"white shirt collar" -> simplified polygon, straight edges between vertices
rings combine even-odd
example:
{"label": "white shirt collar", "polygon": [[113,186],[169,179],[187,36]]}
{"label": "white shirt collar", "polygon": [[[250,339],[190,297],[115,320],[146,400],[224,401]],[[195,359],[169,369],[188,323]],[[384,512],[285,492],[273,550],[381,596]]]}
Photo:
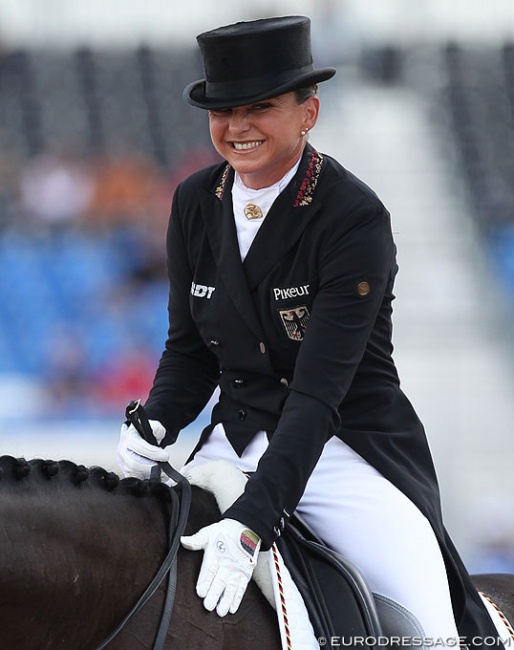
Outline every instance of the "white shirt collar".
{"label": "white shirt collar", "polygon": [[[300,163],[301,158],[282,178],[271,186],[255,190],[246,186],[237,172],[235,174],[235,179],[232,188],[232,197],[234,217],[237,233],[240,251],[242,260],[244,260],[256,234],[263,222],[269,210],[276,199],[290,181],[296,172]],[[245,209],[248,204],[253,204],[261,209],[262,216],[258,218],[248,219],[245,215]]]}

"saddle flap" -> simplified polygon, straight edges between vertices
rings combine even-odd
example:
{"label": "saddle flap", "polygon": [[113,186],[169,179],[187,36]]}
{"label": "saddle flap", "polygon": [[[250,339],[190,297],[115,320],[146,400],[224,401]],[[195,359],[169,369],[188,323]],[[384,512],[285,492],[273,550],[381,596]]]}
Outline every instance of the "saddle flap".
{"label": "saddle flap", "polygon": [[328,548],[317,539],[309,539],[303,534],[311,532],[302,522],[298,522],[296,516],[290,520],[277,544],[284,560],[304,599],[315,633],[326,638],[337,637],[381,637],[381,629],[373,596],[359,572],[346,560]]}

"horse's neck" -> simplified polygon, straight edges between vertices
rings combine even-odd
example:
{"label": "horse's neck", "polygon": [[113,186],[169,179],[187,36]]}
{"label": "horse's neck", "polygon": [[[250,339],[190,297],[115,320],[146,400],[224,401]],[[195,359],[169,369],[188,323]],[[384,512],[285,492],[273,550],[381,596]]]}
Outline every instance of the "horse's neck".
{"label": "horse's neck", "polygon": [[[29,616],[37,629],[31,629],[32,638],[38,638],[38,650],[61,647],[72,647],[78,625],[100,641],[130,608],[134,601],[134,594],[142,593],[155,573],[166,552],[168,514],[159,499],[116,494],[83,486],[70,486],[69,490],[56,489],[51,483],[45,488],[44,483],[36,490],[20,488],[0,491],[0,609],[9,604],[0,617],[1,635],[9,640],[6,647],[33,648],[25,638],[25,622]],[[69,638],[70,645],[57,644],[56,639]]]}
{"label": "horse's neck", "polygon": [[[34,650],[36,640],[38,650],[68,650],[72,648],[96,648],[114,630],[143,592],[154,576],[167,548],[168,505],[156,498],[131,497],[119,492],[99,491],[85,485],[62,490],[56,482],[40,483],[35,490],[28,482],[6,489],[0,478],[0,610],[1,649]],[[198,648],[221,638],[226,648],[246,648],[251,647],[280,648],[280,643],[274,613],[255,585],[250,584],[237,623],[228,617],[207,616],[194,588],[202,559],[201,554],[181,550],[178,564],[180,575],[177,586],[173,623],[168,636],[169,648]],[[132,650],[149,647],[159,625],[163,601],[162,592],[145,605],[108,647],[119,650]],[[188,527],[188,533],[217,521],[219,513],[213,496],[194,487]]]}

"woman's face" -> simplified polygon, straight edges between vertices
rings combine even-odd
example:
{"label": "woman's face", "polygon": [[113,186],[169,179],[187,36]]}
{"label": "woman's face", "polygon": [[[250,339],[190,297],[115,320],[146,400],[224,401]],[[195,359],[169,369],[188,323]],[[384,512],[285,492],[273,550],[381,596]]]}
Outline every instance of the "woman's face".
{"label": "woman's face", "polygon": [[294,93],[290,92],[274,98],[235,108],[209,111],[210,129],[211,138],[217,151],[240,175],[244,183],[250,188],[257,189],[268,186],[280,180],[299,158],[305,145],[306,137],[301,134],[302,130],[309,130],[316,124],[319,108],[319,99],[315,96],[309,97],[303,104],[298,104]]}

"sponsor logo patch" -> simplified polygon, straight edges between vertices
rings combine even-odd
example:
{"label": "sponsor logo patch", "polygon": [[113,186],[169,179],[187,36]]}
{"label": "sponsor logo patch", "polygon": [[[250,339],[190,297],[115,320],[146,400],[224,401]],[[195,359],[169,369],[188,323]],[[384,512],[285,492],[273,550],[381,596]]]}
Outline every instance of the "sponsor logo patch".
{"label": "sponsor logo patch", "polygon": [[279,314],[287,335],[291,339],[295,341],[299,341],[303,340],[305,332],[310,315],[308,309],[304,304],[290,309],[279,310]]}
{"label": "sponsor logo patch", "polygon": [[309,289],[310,285],[306,283],[306,285],[284,288],[274,288],[273,291],[275,300],[282,300],[304,296],[310,293]]}
{"label": "sponsor logo patch", "polygon": [[212,293],[215,291],[215,287],[205,285],[197,284],[194,282],[192,282],[190,292],[194,297],[211,299]]}

